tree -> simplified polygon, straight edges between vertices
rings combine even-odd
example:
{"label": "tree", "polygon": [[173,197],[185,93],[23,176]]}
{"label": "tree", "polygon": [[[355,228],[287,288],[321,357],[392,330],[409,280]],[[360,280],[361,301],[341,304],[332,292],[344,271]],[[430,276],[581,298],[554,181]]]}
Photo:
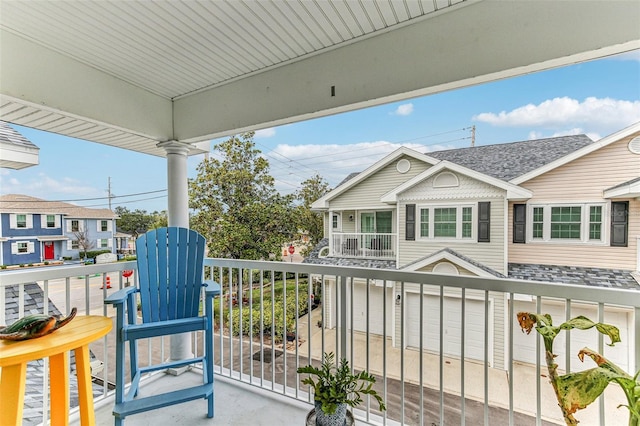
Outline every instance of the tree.
{"label": "tree", "polygon": [[239,136],[234,136],[216,146],[220,159],[214,158],[205,159],[197,168],[197,176],[189,182],[190,208],[195,211],[191,219],[191,227],[205,236],[208,242],[209,256],[237,259],[250,259],[257,260],[273,258],[281,259],[280,249],[286,241],[290,241],[297,229],[293,214],[293,196],[282,196],[275,190],[274,179],[269,174],[269,163],[255,147],[253,140],[253,131]]}
{"label": "tree", "polygon": [[163,210],[159,212],[158,211],[154,211],[151,215],[153,219],[153,223],[151,225],[152,228],[156,229],[169,226],[168,225],[168,215],[166,210]]}
{"label": "tree", "polygon": [[95,242],[89,239],[89,235],[88,230],[84,229],[85,230],[74,231],[73,234],[78,245],[79,251],[80,249],[83,253],[82,259],[87,259],[87,252],[91,250],[91,249],[95,247]]}
{"label": "tree", "polygon": [[308,232],[309,238],[309,246],[301,253],[305,256],[324,236],[323,219],[322,214],[311,210],[311,204],[329,191],[329,185],[320,175],[316,175],[302,182],[302,188],[296,192],[296,199],[301,203],[296,209],[296,215],[299,229]]}
{"label": "tree", "polygon": [[115,208],[115,213],[119,215],[121,218],[117,220],[116,225],[118,231],[124,232],[132,235],[134,239],[136,238],[150,229],[152,224],[155,220],[154,216],[147,213],[146,210],[141,210],[137,209],[133,212],[128,210],[126,207],[119,206]]}

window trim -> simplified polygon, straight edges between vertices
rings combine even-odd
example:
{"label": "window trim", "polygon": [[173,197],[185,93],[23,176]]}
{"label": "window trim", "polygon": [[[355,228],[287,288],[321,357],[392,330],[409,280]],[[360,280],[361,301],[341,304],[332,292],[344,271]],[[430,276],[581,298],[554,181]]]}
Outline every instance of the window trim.
{"label": "window trim", "polygon": [[[342,219],[341,221],[342,216],[341,213],[333,212],[332,212],[330,218],[331,216],[331,230],[340,232],[342,228]],[[334,224],[333,222],[334,218],[336,218],[336,225],[334,228]]]}
{"label": "window trim", "polygon": [[[478,203],[463,202],[465,203],[451,203],[421,204],[416,207],[416,229],[418,230],[416,239],[422,241],[445,241],[468,242],[477,242],[477,238],[478,228],[477,224],[478,212]],[[450,209],[452,208],[456,209],[456,237],[434,237],[435,226],[435,209]],[[462,238],[462,230],[463,208],[471,208],[471,236]],[[422,222],[422,210],[429,209],[429,224],[427,237],[421,236]]]}
{"label": "window trim", "polygon": [[[527,204],[526,216],[531,219],[526,222],[526,243],[533,243],[556,244],[576,244],[599,245],[607,245],[609,238],[609,230],[608,232],[610,205],[606,202],[567,202],[557,203],[549,202],[547,203],[537,203]],[[551,223],[552,207],[581,207],[580,235],[580,239],[562,238],[551,238]],[[591,207],[601,207],[601,237],[598,241],[589,239],[590,235],[590,213]],[[534,208],[542,208],[543,217],[542,224],[542,238],[535,238],[533,230],[534,220]]]}

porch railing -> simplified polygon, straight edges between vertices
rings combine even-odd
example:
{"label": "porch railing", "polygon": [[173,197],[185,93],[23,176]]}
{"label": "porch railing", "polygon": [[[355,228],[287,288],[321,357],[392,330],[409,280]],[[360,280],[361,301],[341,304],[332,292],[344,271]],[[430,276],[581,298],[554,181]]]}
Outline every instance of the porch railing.
{"label": "porch railing", "polygon": [[395,248],[396,241],[395,240],[396,234],[390,233],[333,233],[331,241],[330,255],[340,257],[366,258],[387,259],[395,260],[396,251]]}
{"label": "porch railing", "polygon": [[[562,419],[541,361],[541,342],[537,335],[526,336],[533,349],[529,360],[519,360],[521,337],[514,317],[521,305],[540,313],[555,309],[559,316],[554,318],[556,324],[583,312],[591,312],[593,319],[606,322],[610,317],[624,318],[623,342],[627,342],[626,365],[630,373],[640,368],[640,292],[535,282],[348,267],[218,259],[205,259],[206,273],[222,284],[222,295],[215,307],[215,328],[216,373],[287,397],[312,402],[308,387],[301,385],[296,367],[318,362],[324,352],[334,351],[358,370],[367,369],[378,377],[376,388],[386,401],[388,411],[379,412],[374,400],[367,400],[355,413],[360,419],[379,424],[451,424],[478,423],[480,419],[468,417],[480,409],[483,424],[542,424],[546,419],[558,423]],[[72,267],[62,266],[0,273],[0,323],[11,304],[17,304],[20,315],[26,314],[25,303],[31,296],[24,290],[34,281],[42,291],[46,302],[41,308],[51,312],[53,303],[64,314],[77,305],[81,314],[114,315],[102,302],[105,296],[128,283],[121,271],[135,269],[135,262]],[[601,399],[576,416],[601,424],[626,424],[627,412],[615,407],[624,402],[616,385],[611,385]],[[104,366],[95,379],[97,399],[109,397],[114,368],[114,333],[91,345],[92,352]],[[571,372],[578,368],[572,359],[585,344],[583,333],[575,331],[558,348],[560,369]],[[45,361],[42,387],[42,410],[37,419],[26,419],[24,425],[48,422],[48,375]],[[165,341],[144,342],[140,350],[148,359],[165,358]],[[606,355],[612,353],[601,336],[592,335],[585,343]],[[201,336],[194,336],[194,351],[199,353]],[[107,276],[112,288],[106,288]]]}

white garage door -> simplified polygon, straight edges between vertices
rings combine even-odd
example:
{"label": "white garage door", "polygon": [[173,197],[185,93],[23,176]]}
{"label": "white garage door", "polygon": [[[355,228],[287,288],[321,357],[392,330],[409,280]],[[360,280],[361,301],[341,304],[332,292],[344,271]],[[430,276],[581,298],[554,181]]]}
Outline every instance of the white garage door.
{"label": "white garage door", "polygon": [[[370,324],[369,329],[369,333],[382,335],[384,322],[383,313],[383,308],[384,296],[383,298],[384,287],[375,285],[372,283],[369,287],[369,320]],[[367,332],[367,306],[366,285],[355,283],[353,291],[354,298],[353,309],[353,329],[356,331]],[[387,303],[386,315],[388,320],[392,317],[391,302],[393,297],[391,288],[387,289]]]}
{"label": "white garage door", "polygon": [[[484,302],[470,299],[466,299],[465,308],[465,358],[484,360],[484,338],[485,334],[484,323]],[[444,324],[443,328],[444,340],[444,354],[451,356],[461,356],[461,312],[462,306],[460,298],[444,297]],[[422,332],[424,349],[437,352],[440,344],[440,305],[438,296],[430,296],[424,295],[423,322]],[[416,293],[406,293],[406,339],[408,347],[419,348],[420,344],[420,295]],[[490,348],[492,343],[490,334],[489,344]]]}
{"label": "white garage door", "polygon": [[[604,356],[626,371],[628,371],[629,359],[629,351],[628,312],[605,309],[604,322],[619,327],[621,342],[612,347],[604,345]],[[577,358],[577,353],[585,346],[597,351],[598,347],[598,332],[594,329],[588,330],[572,330],[570,356],[572,371],[580,371],[595,367],[594,363],[586,358],[584,363]],[[529,363],[535,363],[535,346],[538,333],[534,330],[528,335],[521,332],[516,318],[514,318],[514,360]],[[565,322],[564,305],[545,303],[540,312],[551,314],[554,325],[559,325]],[[557,362],[560,368],[564,370],[565,364],[566,332],[562,331],[554,341],[554,352],[557,356]],[[573,304],[571,310],[571,318],[582,315],[592,320],[597,320],[597,307],[578,305]],[[522,312],[536,312],[535,304],[531,302],[515,301],[514,309],[515,313]],[[544,346],[541,340],[540,345],[540,359],[543,365],[545,364]],[[609,343],[609,338],[605,336],[605,343]]]}

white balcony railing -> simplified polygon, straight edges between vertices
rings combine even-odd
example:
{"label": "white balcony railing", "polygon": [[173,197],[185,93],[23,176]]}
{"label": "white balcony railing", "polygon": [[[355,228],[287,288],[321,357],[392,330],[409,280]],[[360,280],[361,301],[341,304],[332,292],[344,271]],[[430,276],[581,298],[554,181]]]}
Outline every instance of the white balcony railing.
{"label": "white balcony railing", "polygon": [[[376,387],[385,400],[389,410],[380,414],[374,401],[367,400],[355,413],[359,419],[376,424],[465,424],[538,424],[562,421],[540,354],[541,342],[537,336],[528,336],[534,349],[529,361],[518,360],[521,338],[514,318],[521,305],[542,313],[550,309],[561,313],[558,322],[584,312],[591,312],[592,318],[605,322],[610,317],[624,318],[623,341],[627,349],[622,354],[629,373],[640,368],[640,292],[521,281],[360,268],[270,262],[206,259],[207,272],[222,284],[223,294],[215,308],[216,373],[289,398],[310,402],[309,388],[301,385],[296,367],[318,361],[324,352],[333,351],[349,360],[355,370],[367,369],[378,377]],[[23,316],[31,295],[24,290],[36,282],[45,297],[44,311],[52,311],[52,303],[64,314],[77,305],[81,314],[114,315],[102,302],[105,296],[127,284],[121,271],[135,268],[135,262],[22,270],[0,273],[0,284],[6,291],[0,291],[0,322],[5,322],[5,312],[17,308]],[[616,406],[624,402],[616,385],[611,385],[601,399],[576,416],[586,424],[626,424],[628,412]],[[90,346],[93,353],[105,366],[96,376],[96,399],[108,397],[113,376],[113,333]],[[585,336],[576,330],[558,348],[560,369],[575,371],[574,355],[585,345]],[[45,361],[43,383],[39,388],[42,407],[36,415],[33,410],[25,410],[25,425],[48,422],[48,387]],[[141,358],[165,359],[165,341],[155,340],[141,345]],[[599,335],[588,336],[586,344],[606,354],[613,354]],[[199,351],[201,338],[192,338],[195,352]],[[280,310],[289,303],[293,306],[287,311]],[[108,276],[112,289],[105,287]],[[287,333],[295,332],[288,343]],[[40,374],[37,368],[27,374]]]}
{"label": "white balcony railing", "polygon": [[395,240],[396,234],[388,233],[333,233],[331,240],[330,255],[338,257],[367,258],[374,259],[386,259],[395,260]]}

